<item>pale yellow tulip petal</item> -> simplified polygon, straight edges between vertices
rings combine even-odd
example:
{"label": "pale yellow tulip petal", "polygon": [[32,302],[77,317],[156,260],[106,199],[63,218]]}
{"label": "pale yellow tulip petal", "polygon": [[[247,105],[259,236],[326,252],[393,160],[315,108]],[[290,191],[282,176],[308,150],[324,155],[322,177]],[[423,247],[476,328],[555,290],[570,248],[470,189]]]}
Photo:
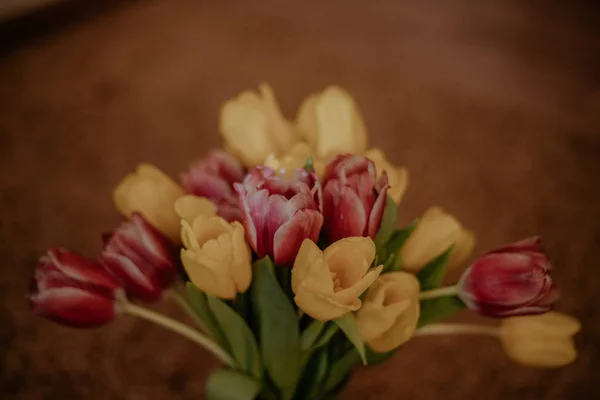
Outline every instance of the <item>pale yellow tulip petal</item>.
{"label": "pale yellow tulip petal", "polygon": [[352,299],[360,296],[363,292],[369,288],[377,278],[383,269],[383,264],[377,267],[370,270],[362,279],[357,282],[352,286],[337,292],[332,296],[336,301],[342,304],[348,304]]}
{"label": "pale yellow tulip petal", "polygon": [[216,207],[209,199],[192,195],[184,195],[176,200],[174,204],[174,210],[179,217],[191,223],[197,216],[210,217],[216,215]]}
{"label": "pale yellow tulip petal", "polygon": [[355,147],[356,143],[354,136],[354,124],[355,120],[354,113],[355,111],[353,101],[344,91],[337,87],[330,87],[323,92],[318,100],[315,108],[318,131],[322,133],[318,137],[316,148],[317,154],[319,158],[329,158],[339,154],[352,153],[356,151]]}
{"label": "pale yellow tulip petal", "polygon": [[350,311],[354,311],[361,306],[354,304],[346,307],[335,304],[328,299],[309,291],[301,290],[296,294],[294,299],[299,308],[305,312],[306,314],[319,321],[329,321],[340,317]]}
{"label": "pale yellow tulip petal", "polygon": [[475,235],[472,231],[468,230],[462,230],[449,257],[447,268],[449,270],[461,266],[468,258],[472,253],[475,247],[476,241]]}
{"label": "pale yellow tulip petal", "polygon": [[181,256],[182,263],[192,283],[201,290],[220,298],[231,299],[235,298],[236,294],[235,286],[232,280],[225,275],[219,273],[219,266],[211,259],[203,257],[192,251],[182,249]]}
{"label": "pale yellow tulip petal", "polygon": [[181,220],[181,238],[183,245],[186,249],[199,249],[200,247],[197,241],[196,236],[191,226],[186,220]]}
{"label": "pale yellow tulip petal", "polygon": [[208,241],[213,240],[224,234],[231,233],[233,230],[230,224],[222,218],[217,216],[210,217],[198,216],[192,222],[192,227],[197,241],[201,246]]}
{"label": "pale yellow tulip petal", "polygon": [[317,95],[313,94],[308,97],[301,103],[296,120],[298,128],[304,138],[312,149],[316,148],[318,133],[315,112],[315,108],[317,100]]}
{"label": "pale yellow tulip petal", "polygon": [[[309,239],[304,239],[297,254],[292,270],[292,276],[291,280],[292,290],[296,293],[300,284],[307,279],[308,275],[313,269],[313,264],[317,263],[319,260],[323,260],[323,253],[313,241]],[[320,266],[317,270],[318,275],[321,276],[324,272]]]}
{"label": "pale yellow tulip petal", "polygon": [[330,269],[336,276],[340,280],[343,287],[350,287],[357,283],[365,274],[370,267],[374,259],[376,251],[375,245],[371,239],[367,237],[349,237],[340,240],[334,243],[324,250],[323,255]]}
{"label": "pale yellow tulip petal", "polygon": [[233,231],[231,238],[232,252],[233,260],[230,272],[235,283],[237,292],[244,293],[249,288],[252,278],[251,251],[245,239],[244,232],[244,228],[241,223],[236,221],[232,223]]}

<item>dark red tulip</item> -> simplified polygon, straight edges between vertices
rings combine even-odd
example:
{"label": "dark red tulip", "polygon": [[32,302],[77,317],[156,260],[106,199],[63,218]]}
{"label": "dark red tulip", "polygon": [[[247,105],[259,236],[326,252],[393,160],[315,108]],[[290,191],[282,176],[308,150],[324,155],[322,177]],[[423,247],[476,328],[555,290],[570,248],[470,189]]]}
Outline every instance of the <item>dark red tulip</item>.
{"label": "dark red tulip", "polygon": [[491,317],[506,317],[518,315],[539,314],[544,313],[550,310],[554,301],[558,298],[558,291],[553,284],[550,276],[551,266],[541,247],[539,237],[534,237],[512,244],[491,252],[474,262],[464,273],[458,284],[460,298],[470,309]]}
{"label": "dark red tulip", "polygon": [[235,158],[225,151],[219,150],[214,150],[205,158],[191,164],[188,172],[181,174],[182,183],[186,191],[197,196],[208,198],[216,205],[218,214],[228,221],[241,221],[241,213],[237,196],[233,188],[233,184],[242,181],[245,173],[243,166]]}
{"label": "dark red tulip", "polygon": [[359,236],[374,238],[380,226],[387,200],[387,191],[389,187],[387,180],[387,175],[385,171],[378,182],[374,163],[364,156],[341,155],[333,159],[326,167],[323,184],[324,216],[324,229],[327,241],[331,243],[346,237]]}
{"label": "dark red tulip", "polygon": [[172,246],[166,237],[145,220],[140,213],[134,213],[130,220],[123,222],[112,234],[105,238],[105,244],[99,258],[102,265],[120,281],[129,295],[147,301],[154,301],[159,299],[163,291],[172,281],[176,274],[176,265],[173,259],[173,251]]}
{"label": "dark red tulip", "polygon": [[47,254],[39,259],[32,279],[31,292],[29,296],[29,302],[33,312],[38,315],[71,327],[92,327],[99,326],[111,321],[115,315],[116,300],[122,290],[118,281],[106,271],[96,262],[63,249],[54,248],[49,250]]}
{"label": "dark red tulip", "polygon": [[242,184],[234,184],[242,210],[242,221],[245,228],[247,240],[259,257],[270,255],[278,266],[291,266],[304,239],[308,238],[317,242],[323,222],[323,217],[321,211],[321,188],[315,175],[303,169],[291,171],[284,175],[277,175],[273,169],[265,166],[259,166],[248,173]]}

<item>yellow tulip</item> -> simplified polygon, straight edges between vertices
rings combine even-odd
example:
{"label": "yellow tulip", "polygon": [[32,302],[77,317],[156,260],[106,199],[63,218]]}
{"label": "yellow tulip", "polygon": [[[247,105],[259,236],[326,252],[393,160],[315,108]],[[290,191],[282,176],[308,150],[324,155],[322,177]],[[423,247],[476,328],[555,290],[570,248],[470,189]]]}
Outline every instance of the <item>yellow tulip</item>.
{"label": "yellow tulip", "polygon": [[222,106],[220,118],[220,130],[225,142],[225,149],[238,158],[245,166],[250,167],[262,164],[269,153],[281,154],[289,149],[298,139],[293,125],[284,118],[278,105],[271,87],[266,84],[260,84],[258,93],[247,91],[243,92],[234,99],[228,101]]}
{"label": "yellow tulip", "polygon": [[129,218],[135,212],[140,212],[148,222],[175,242],[179,242],[180,220],[173,208],[176,199],[184,194],[184,190],[168,176],[152,164],[142,163],[137,168],[135,172],[126,176],[114,190],[113,197],[116,208],[123,216]]}
{"label": "yellow tulip", "polygon": [[521,364],[538,367],[560,367],[568,364],[576,360],[577,352],[572,338],[582,327],[578,320],[570,316],[556,312],[550,312],[539,315],[511,317],[503,320],[501,327],[501,338],[504,349],[508,356]]}
{"label": "yellow tulip", "polygon": [[415,229],[401,249],[400,254],[403,270],[414,273],[418,272],[430,261],[442,253],[454,243],[454,248],[450,256],[447,269],[451,269],[463,263],[469,256],[475,245],[475,237],[474,233],[464,228],[455,217],[445,212],[440,207],[432,207],[427,210],[419,221]]}
{"label": "yellow tulip", "polygon": [[403,272],[391,272],[381,275],[369,289],[364,299],[363,304],[356,314],[358,327],[362,338],[375,352],[386,352],[394,349],[409,340],[415,332],[420,313],[419,298],[420,284],[414,275]]}
{"label": "yellow tulip", "polygon": [[397,167],[391,164],[386,158],[382,150],[378,148],[371,148],[364,155],[371,160],[372,160],[375,165],[377,172],[377,177],[379,178],[385,169],[390,187],[386,193],[393,199],[396,204],[399,204],[403,196],[408,184],[408,170],[403,167]]}
{"label": "yellow tulip", "polygon": [[296,122],[298,129],[315,153],[317,158],[324,160],[328,160],[339,154],[363,154],[367,146],[367,133],[363,118],[353,98],[343,89],[337,86],[330,86],[321,93],[312,95],[305,99],[299,109]]}
{"label": "yellow tulip", "polygon": [[309,239],[304,240],[297,255],[292,271],[292,288],[295,295],[295,301],[299,308],[315,319],[322,321],[327,321],[340,317],[348,312],[360,309],[362,303],[359,297],[375,280],[384,266],[369,269],[375,257],[375,245],[369,237],[348,237],[335,242],[322,252],[315,243]]}
{"label": "yellow tulip", "polygon": [[313,164],[314,172],[320,180],[323,178],[325,166],[325,163],[314,156],[309,146],[304,142],[298,142],[287,152],[279,157],[274,153],[269,154],[265,160],[264,165],[271,167],[280,174],[285,174],[298,168],[303,168],[311,155],[313,156]]}
{"label": "yellow tulip", "polygon": [[[184,267],[192,283],[202,291],[220,298],[229,299],[235,298],[237,293],[244,293],[249,287],[252,279],[251,258],[251,251],[245,239],[243,225],[237,221],[230,223],[218,216],[208,216],[200,214],[192,218],[189,213],[182,216],[181,225],[181,237],[184,247],[181,251],[181,259]],[[179,204],[177,208],[189,211],[188,205]]]}

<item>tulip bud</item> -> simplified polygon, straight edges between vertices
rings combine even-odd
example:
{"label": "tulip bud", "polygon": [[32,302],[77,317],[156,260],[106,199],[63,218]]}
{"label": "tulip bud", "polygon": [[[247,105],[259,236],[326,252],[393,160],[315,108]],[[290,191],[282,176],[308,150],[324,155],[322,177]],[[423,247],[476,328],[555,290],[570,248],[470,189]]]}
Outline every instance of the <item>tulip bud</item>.
{"label": "tulip bud", "polygon": [[554,301],[558,298],[558,291],[553,285],[550,275],[551,266],[540,245],[539,237],[534,237],[494,251],[477,260],[465,271],[458,284],[459,296],[470,309],[492,317],[505,317],[517,315],[536,314],[544,313],[550,310]]}
{"label": "tulip bud", "polygon": [[416,329],[420,314],[419,299],[420,284],[414,275],[404,272],[392,272],[380,275],[367,292],[364,298],[362,307],[356,313],[358,327],[362,338],[375,352],[386,352],[396,348],[410,339]]}
{"label": "tulip bud", "polygon": [[307,238],[316,241],[323,223],[323,217],[321,211],[321,188],[315,175],[302,169],[296,169],[293,173],[284,175],[277,175],[273,169],[265,166],[259,166],[248,173],[242,184],[234,184],[242,209],[242,218],[249,244],[259,257],[269,255],[278,266],[290,266],[293,262],[303,240]]}
{"label": "tulip bud", "polygon": [[502,321],[501,332],[501,338],[504,349],[508,356],[520,363],[528,366],[552,368],[567,365],[576,359],[577,353],[572,336],[576,334],[581,328],[580,321],[570,316],[555,312],[549,312],[543,315],[511,317]]}
{"label": "tulip bud", "polygon": [[310,239],[304,240],[297,255],[292,271],[292,289],[295,295],[295,302],[301,310],[313,318],[322,321],[333,320],[349,312],[359,310],[362,304],[359,297],[376,279],[383,268],[382,264],[376,268],[370,268],[375,256],[375,246],[371,238],[357,237],[348,237],[334,243],[323,251]]}
{"label": "tulip bud", "polygon": [[386,204],[388,186],[386,172],[377,182],[375,166],[372,161],[362,156],[340,155],[335,158],[327,165],[323,182],[324,216],[324,229],[328,242],[334,242],[345,237],[358,236],[366,236],[374,238],[379,229]]}
{"label": "tulip bud", "polygon": [[218,215],[229,221],[241,221],[241,214],[238,203],[237,197],[233,189],[233,184],[237,182],[241,182],[245,173],[243,166],[232,156],[228,152],[217,150],[211,152],[208,157],[204,159],[191,164],[188,172],[181,174],[181,180],[186,191],[197,196],[208,198],[214,203],[217,208]]}
{"label": "tulip bud", "polygon": [[173,249],[167,238],[146,221],[138,212],[132,214],[131,220],[124,222],[111,234],[106,237],[104,247],[99,257],[100,263],[121,282],[128,294],[146,301],[155,301],[159,299],[163,291],[172,281],[176,274],[175,262],[173,258]]}
{"label": "tulip bud", "polygon": [[335,86],[330,86],[321,93],[312,95],[305,99],[301,105],[297,117],[297,125],[300,132],[314,151],[317,159],[328,160],[340,154],[362,154],[367,148],[367,134],[364,121],[353,98],[342,88]]}
{"label": "tulip bud", "polygon": [[229,223],[221,217],[200,215],[193,218],[182,219],[182,241],[185,247],[181,251],[181,259],[185,269],[192,283],[201,290],[217,297],[227,299],[234,299],[236,294],[245,292],[249,287],[252,279],[251,258],[251,251],[244,238],[244,227],[237,221]]}
{"label": "tulip bud", "polygon": [[475,245],[475,235],[470,231],[465,229],[455,217],[446,213],[440,207],[431,207],[425,212],[412,233],[400,250],[400,255],[402,262],[402,269],[408,272],[416,273],[422,269],[425,265],[448,249],[452,245],[454,245],[446,268],[451,269],[463,263],[471,253]]}
{"label": "tulip bud", "polygon": [[113,196],[117,210],[128,219],[136,211],[141,213],[145,219],[175,243],[179,242],[179,218],[173,209],[174,201],[185,193],[173,180],[160,170],[151,164],[141,163],[135,172],[126,176],[115,189]]}
{"label": "tulip bud", "polygon": [[314,174],[321,180],[324,174],[325,164],[323,161],[315,157],[307,144],[303,142],[298,142],[286,153],[280,156],[273,153],[269,154],[263,164],[274,169],[277,173],[282,174],[292,173],[299,168],[304,168],[309,158],[312,157],[313,161]]}
{"label": "tulip bud", "polygon": [[29,297],[29,302],[34,314],[47,318],[61,324],[73,327],[93,327],[102,325],[111,321],[115,315],[115,300],[122,295],[122,290],[116,279],[95,262],[63,249],[54,248],[48,251],[47,255],[40,258],[36,267]]}
{"label": "tulip bud", "polygon": [[374,163],[377,173],[377,178],[380,178],[384,171],[387,175],[389,185],[388,194],[397,205],[400,203],[408,185],[408,172],[406,168],[393,166],[386,158],[382,150],[377,148],[374,148],[367,151],[364,155]]}
{"label": "tulip bud", "polygon": [[262,83],[259,87],[260,94],[248,91],[243,92],[236,98],[225,103],[221,109],[220,126],[221,133],[225,141],[225,148],[234,155],[247,167],[251,167],[262,164],[269,153],[280,154],[288,150],[297,140],[297,135],[292,124],[284,118],[270,86]]}

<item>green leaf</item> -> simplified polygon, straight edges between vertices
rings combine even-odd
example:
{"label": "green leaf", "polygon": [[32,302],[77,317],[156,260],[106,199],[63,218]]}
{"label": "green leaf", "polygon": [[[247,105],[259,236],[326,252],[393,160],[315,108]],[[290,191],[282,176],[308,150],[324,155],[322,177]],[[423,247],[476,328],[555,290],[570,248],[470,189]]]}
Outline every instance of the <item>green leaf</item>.
{"label": "green leaf", "polygon": [[258,319],[259,333],[263,362],[272,380],[282,391],[285,398],[291,398],[301,371],[301,349],[298,319],[293,307],[288,298],[278,283],[272,271],[272,262],[266,257],[254,263],[254,273],[251,291],[255,315]]}
{"label": "green leaf", "polygon": [[396,352],[398,348],[387,352],[382,353],[376,352],[366,345],[366,351],[367,361],[369,366],[379,365],[393,356]]}
{"label": "green leaf", "polygon": [[309,156],[304,167],[305,170],[310,173],[314,172],[314,167],[313,160],[312,156]]}
{"label": "green leaf", "polygon": [[394,231],[390,236],[385,248],[385,252],[381,252],[388,258],[384,265],[384,269],[382,273],[396,271],[400,271],[402,266],[402,261],[398,253],[406,241],[410,236],[414,230],[419,220],[415,219],[409,226]]}
{"label": "green leaf", "polygon": [[221,330],[217,321],[209,307],[208,302],[207,295],[199,290],[193,283],[187,281],[186,285],[187,301],[195,313],[198,318],[202,323],[207,332],[222,348],[228,352],[231,350],[228,343]]}
{"label": "green leaf", "polygon": [[365,366],[367,362],[365,351],[365,346],[359,332],[358,327],[356,323],[356,319],[353,314],[349,312],[342,316],[334,320],[334,321],[344,333],[348,339],[354,346],[358,352],[363,363]]}
{"label": "green leaf", "polygon": [[329,372],[330,366],[330,358],[328,353],[328,349],[324,348],[314,352],[309,359],[304,369],[295,394],[295,400],[318,398],[319,393],[323,387]]}
{"label": "green leaf", "polygon": [[395,228],[397,224],[397,205],[388,194],[386,201],[383,217],[381,222],[379,230],[376,235],[374,241],[377,249],[381,249],[389,238]]}
{"label": "green leaf", "polygon": [[229,344],[230,353],[239,364],[242,370],[254,377],[262,380],[262,370],[260,357],[257,344],[254,335],[242,317],[233,309],[222,301],[212,296],[207,295],[208,301],[208,305],[219,325],[221,331]]}
{"label": "green leaf", "polygon": [[252,400],[257,396],[261,389],[261,383],[251,378],[239,371],[228,369],[217,369],[208,376],[205,393],[208,400]]}
{"label": "green leaf", "polygon": [[454,246],[453,244],[443,253],[428,263],[417,275],[420,282],[422,291],[433,289],[440,286],[444,278],[449,257]]}
{"label": "green leaf", "polygon": [[334,323],[328,322],[325,328],[315,343],[314,342],[313,349],[315,349],[321,347],[328,344],[332,337],[337,333],[339,329],[338,325]]}
{"label": "green leaf", "polygon": [[311,348],[318,338],[326,324],[317,320],[313,320],[307,328],[302,332],[301,341],[301,350],[307,350]]}
{"label": "green leaf", "polygon": [[418,326],[419,327],[438,322],[443,320],[466,308],[466,305],[456,296],[445,296],[440,298],[425,300],[421,301],[421,305],[420,316]]}
{"label": "green leaf", "polygon": [[333,390],[337,388],[341,382],[342,382],[347,378],[351,371],[354,366],[359,362],[362,357],[355,349],[351,349],[341,358],[335,361],[330,368],[330,372],[325,385],[325,391],[328,392]]}

